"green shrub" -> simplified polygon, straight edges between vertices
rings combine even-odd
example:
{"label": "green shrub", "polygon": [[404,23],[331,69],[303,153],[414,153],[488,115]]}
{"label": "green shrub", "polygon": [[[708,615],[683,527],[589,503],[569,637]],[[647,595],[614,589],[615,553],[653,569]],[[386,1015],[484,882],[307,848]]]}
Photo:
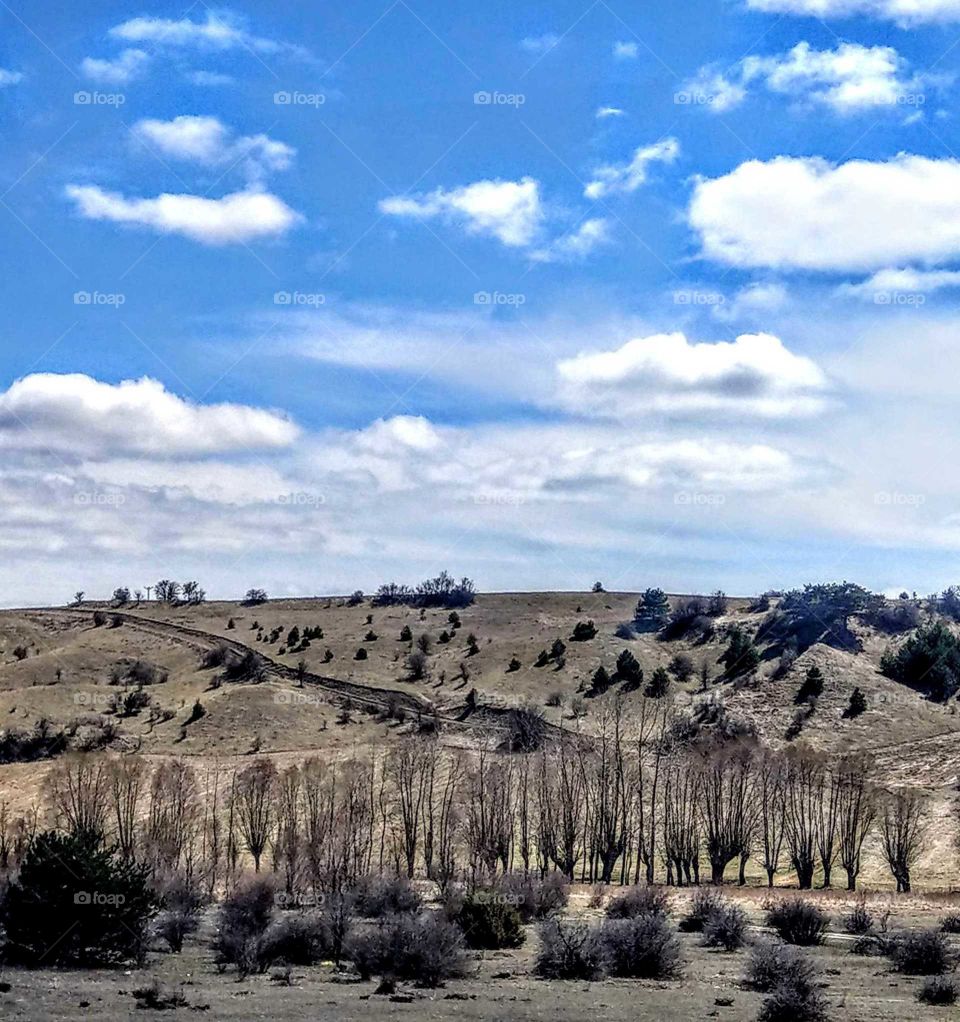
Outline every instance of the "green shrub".
{"label": "green shrub", "polygon": [[801,946],[812,946],[822,944],[825,932],[829,923],[829,917],[817,906],[807,899],[796,897],[770,902],[766,907],[766,922],[786,943]]}
{"label": "green shrub", "polygon": [[520,947],[525,939],[520,915],[515,906],[510,904],[506,896],[496,891],[479,890],[467,895],[454,920],[463,932],[467,944],[470,948],[480,950],[495,950]]}

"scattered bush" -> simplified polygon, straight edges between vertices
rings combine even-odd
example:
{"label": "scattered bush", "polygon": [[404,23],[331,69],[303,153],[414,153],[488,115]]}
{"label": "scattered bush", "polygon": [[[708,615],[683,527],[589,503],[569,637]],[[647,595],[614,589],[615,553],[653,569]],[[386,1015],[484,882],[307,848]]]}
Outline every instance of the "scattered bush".
{"label": "scattered bush", "polygon": [[759,1018],[761,1022],[827,1022],[827,1006],[825,998],[812,980],[808,978],[783,979],[774,986],[763,1002]]}
{"label": "scattered bush", "polygon": [[663,916],[646,914],[631,918],[607,919],[601,924],[600,935],[606,967],[612,975],[620,977],[659,979],[676,978],[681,972],[681,947],[677,937]]}
{"label": "scattered bush", "polygon": [[527,923],[548,918],[565,908],[569,899],[569,882],[562,873],[554,871],[541,878],[530,874],[510,873],[503,876],[498,883],[498,890],[504,894],[517,909],[523,922]]}
{"label": "scattered bush", "polygon": [[808,670],[794,700],[796,704],[807,703],[817,699],[824,693],[824,678],[821,670],[814,664]]}
{"label": "scattered bush", "polygon": [[760,940],[751,948],[747,958],[744,981],[747,986],[760,992],[769,992],[780,982],[812,978],[812,967],[808,959],[793,947],[766,940]]}
{"label": "scattered bush", "polygon": [[942,932],[932,929],[898,933],[890,939],[887,952],[896,970],[902,973],[914,975],[940,975],[948,971],[953,965],[953,958]]}
{"label": "scattered bush", "polygon": [[413,888],[407,878],[374,875],[363,879],[353,891],[354,905],[357,914],[365,918],[380,918],[403,913],[413,913],[420,910],[422,903],[421,897]]}
{"label": "scattered bush", "polygon": [[319,914],[298,912],[284,915],[272,921],[257,943],[256,954],[258,972],[263,972],[272,965],[280,963],[293,966],[305,966],[317,964],[328,956],[329,944],[325,922]]}
{"label": "scattered bush", "polygon": [[650,886],[632,886],[624,893],[613,899],[606,908],[606,916],[610,919],[630,919],[646,915],[651,915],[665,918],[669,913],[667,894],[661,888]]}
{"label": "scattered bush", "polygon": [[881,659],[881,670],[883,674],[928,696],[933,701],[946,702],[960,689],[960,641],[941,620],[926,627],[921,627],[896,650],[886,652]]}
{"label": "scattered bush", "polygon": [[812,946],[822,944],[825,931],[829,923],[829,918],[820,908],[810,901],[800,897],[793,897],[771,902],[766,905],[766,922],[786,943],[801,946]]}
{"label": "scattered bush", "polygon": [[579,642],[592,640],[597,634],[597,630],[592,620],[585,622],[578,622],[574,628],[570,640]]}
{"label": "scattered bush", "polygon": [[852,910],[842,918],[841,924],[845,933],[859,936],[869,933],[873,927],[874,921],[872,915],[867,908],[865,898],[861,896]]}
{"label": "scattered bush", "polygon": [[480,950],[494,950],[520,947],[525,939],[520,915],[516,907],[497,891],[477,890],[466,896],[454,919],[463,932],[467,944],[470,948]]}
{"label": "scattered bush", "polygon": [[217,931],[213,944],[216,964],[221,968],[227,965],[234,965],[241,976],[265,969],[266,965],[261,966],[262,960],[260,944],[273,918],[275,902],[275,891],[272,883],[262,878],[238,887],[225,898],[219,911]]}
{"label": "scattered bush", "polygon": [[849,703],[843,714],[844,719],[853,719],[859,716],[867,710],[868,706],[866,697],[859,687],[855,687],[851,694]]}
{"label": "scattered bush", "polygon": [[413,982],[422,987],[436,988],[447,979],[462,975],[465,969],[464,938],[459,928],[436,912],[423,912],[417,915],[407,913],[385,917],[374,927],[353,934],[347,942],[345,953],[353,962],[362,978],[369,978],[374,975],[388,976],[395,980]]}
{"label": "scattered bush", "polygon": [[950,913],[941,920],[940,928],[943,933],[956,934],[960,934],[960,913]]}
{"label": "scattered bush", "polygon": [[693,659],[687,654],[680,653],[674,656],[668,664],[668,669],[680,682],[685,683],[691,678],[695,670],[695,665]]}
{"label": "scattered bush", "polygon": [[512,657],[508,665],[507,672],[512,673],[520,670],[522,665],[520,660],[516,657]]}
{"label": "scattered bush", "polygon": [[561,917],[557,917],[546,921],[539,926],[540,945],[534,968],[535,974],[548,979],[575,980],[594,980],[602,977],[604,973],[604,947],[597,930],[584,923]]}
{"label": "scattered bush", "polygon": [[357,650],[354,656],[354,660],[361,661],[366,660],[368,657],[367,650],[361,646]]}
{"label": "scattered bush", "polygon": [[508,741],[511,751],[518,752],[533,752],[537,750],[543,745],[546,735],[546,723],[542,711],[530,702],[522,706],[513,708],[509,711],[507,723]]}
{"label": "scattered bush", "polygon": [[693,933],[702,933],[710,916],[724,906],[727,902],[717,889],[710,888],[698,888],[693,895],[689,910],[680,920],[679,927],[682,932]]}
{"label": "scattered bush", "polygon": [[412,642],[412,632],[409,625],[404,625],[399,634],[399,641],[404,642]]}
{"label": "scattered bush", "polygon": [[738,950],[745,944],[748,921],[746,913],[737,905],[725,902],[720,904],[707,916],[703,930],[704,946],[719,948],[728,952]]}
{"label": "scattered bush", "polygon": [[960,989],[955,979],[943,976],[934,976],[927,979],[918,992],[917,996],[919,1001],[933,1006],[948,1006],[956,1003]]}

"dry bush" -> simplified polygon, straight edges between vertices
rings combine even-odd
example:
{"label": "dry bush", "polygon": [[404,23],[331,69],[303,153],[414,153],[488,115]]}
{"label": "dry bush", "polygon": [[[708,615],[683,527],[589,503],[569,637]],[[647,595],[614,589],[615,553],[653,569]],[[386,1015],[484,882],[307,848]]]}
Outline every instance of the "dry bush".
{"label": "dry bush", "polygon": [[844,931],[848,934],[860,936],[869,933],[873,928],[874,922],[873,917],[867,908],[865,899],[862,895],[857,901],[854,907],[849,913],[842,917],[841,923]]}
{"label": "dry bush", "polygon": [[927,979],[918,992],[917,996],[919,1001],[933,1006],[948,1006],[956,1003],[960,989],[956,980],[950,977],[940,976],[934,976]]}
{"label": "dry bush", "polygon": [[887,953],[898,972],[914,975],[940,975],[948,971],[954,965],[954,957],[948,947],[944,935],[938,930],[928,929],[897,934],[890,938]]}
{"label": "dry bush", "polygon": [[830,919],[815,903],[800,897],[795,897],[768,902],[766,906],[766,921],[786,943],[801,946],[815,946],[823,943],[824,935]]}
{"label": "dry bush", "polygon": [[728,952],[739,950],[745,944],[748,921],[745,911],[737,905],[730,903],[722,903],[709,914],[703,930],[704,946],[718,948]]}
{"label": "dry bush", "polygon": [[529,874],[513,873],[504,875],[498,883],[498,890],[507,896],[518,911],[523,922],[527,923],[547,918],[565,908],[569,899],[569,882],[561,872],[552,872],[541,878]]}
{"label": "dry bush", "polygon": [[759,1017],[760,1022],[826,1022],[828,1017],[826,1000],[814,982],[805,978],[784,979],[776,984],[764,1000]]}
{"label": "dry bush", "polygon": [[442,985],[444,981],[464,974],[466,965],[463,934],[458,927],[436,912],[426,911],[419,914],[406,913],[384,917],[377,924],[353,933],[345,946],[345,954],[354,964],[362,979],[377,975],[396,980],[413,982],[422,987],[434,988]]}
{"label": "dry bush", "polygon": [[679,927],[682,932],[695,933],[702,933],[711,915],[727,904],[726,900],[718,890],[711,888],[699,888],[695,892],[691,900],[690,908],[680,921]]}
{"label": "dry bush", "polygon": [[595,980],[603,977],[605,957],[604,948],[597,929],[584,923],[557,916],[541,924],[539,928],[540,946],[534,968],[536,975],[549,979]]}
{"label": "dry bush", "polygon": [[525,939],[521,917],[516,907],[497,891],[479,890],[470,893],[463,900],[453,920],[463,932],[467,945],[474,950],[495,950],[520,947]]}
{"label": "dry bush", "polygon": [[612,900],[606,908],[606,916],[610,919],[630,919],[645,915],[665,917],[669,914],[668,897],[662,889],[650,886],[643,887],[634,886]]}
{"label": "dry bush", "polygon": [[805,980],[809,981],[812,977],[812,967],[808,959],[793,947],[766,940],[761,940],[754,944],[749,953],[746,964],[744,983],[750,988],[764,993],[769,992],[780,982],[786,980],[796,981]]}
{"label": "dry bush", "polygon": [[353,891],[354,905],[357,914],[365,918],[380,918],[406,912],[416,912],[421,908],[422,900],[420,896],[413,888],[407,878],[374,875],[364,878]]}
{"label": "dry bush", "polygon": [[678,977],[682,971],[680,942],[664,916],[646,914],[631,918],[607,919],[601,924],[600,935],[606,967],[612,976],[651,979],[668,979]]}

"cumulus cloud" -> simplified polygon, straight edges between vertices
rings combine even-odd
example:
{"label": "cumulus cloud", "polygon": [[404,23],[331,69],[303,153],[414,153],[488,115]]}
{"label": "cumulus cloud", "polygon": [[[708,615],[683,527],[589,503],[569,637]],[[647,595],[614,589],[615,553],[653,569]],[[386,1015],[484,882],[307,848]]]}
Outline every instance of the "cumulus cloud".
{"label": "cumulus cloud", "polygon": [[533,37],[533,36],[522,39],[520,45],[523,50],[541,57],[557,46],[562,39],[554,33],[547,33],[540,36]]}
{"label": "cumulus cloud", "polygon": [[41,449],[101,458],[126,454],[153,457],[195,456],[263,448],[284,448],[295,442],[300,432],[294,423],[281,414],[238,404],[195,404],[167,391],[162,383],[146,377],[110,385],[83,374],[35,373],[16,381],[0,395],[0,446],[11,449]]}
{"label": "cumulus cloud", "polygon": [[704,105],[716,112],[721,112],[741,103],[750,87],[761,84],[774,93],[827,106],[838,114],[849,115],[874,109],[914,106],[922,104],[926,87],[941,84],[942,78],[928,75],[907,75],[908,64],[893,47],[840,43],[835,49],[818,51],[802,41],[786,54],[765,57],[747,56],[732,71],[724,74],[704,69],[695,81],[686,86],[690,101]]}
{"label": "cumulus cloud", "polygon": [[595,115],[597,119],[604,119],[620,117],[625,115],[625,111],[620,108],[609,106],[603,106],[598,108]]}
{"label": "cumulus cloud", "polygon": [[238,136],[216,117],[183,115],[168,121],[149,119],[141,120],[134,125],[132,131],[133,137],[142,141],[167,157],[194,162],[210,167],[243,164],[249,177],[257,181],[269,172],[284,170],[289,167],[296,150],[290,146],[261,134],[250,136]]}
{"label": "cumulus cloud", "polygon": [[201,69],[188,72],[185,76],[188,81],[197,86],[202,87],[212,87],[230,85],[235,83],[234,77],[227,74]]}
{"label": "cumulus cloud", "polygon": [[681,333],[672,333],[632,339],[617,350],[586,353],[560,362],[557,367],[562,384],[562,397],[567,407],[582,413],[607,417],[634,417],[645,412],[708,413],[718,412],[774,418],[814,414],[824,408],[828,382],[824,373],[811,359],[791,353],[778,338],[768,334],[740,335],[734,342],[692,343]]}
{"label": "cumulus cloud", "polygon": [[179,48],[196,48],[219,51],[241,48],[253,50],[262,53],[278,53],[282,51],[299,49],[288,44],[257,36],[249,31],[244,21],[232,13],[207,11],[204,20],[194,20],[188,17],[173,19],[151,16],[135,17],[109,29],[110,37],[133,43],[151,43],[155,45]]}
{"label": "cumulus cloud", "polygon": [[750,160],[722,177],[697,181],[688,211],[689,224],[700,235],[704,256],[734,266],[831,271],[872,270],[911,263],[938,264],[960,255],[960,161],[901,154],[886,161],[853,160],[836,166],[819,158],[778,157],[768,161]]}
{"label": "cumulus cloud", "polygon": [[379,204],[380,211],[391,216],[429,219],[436,218],[462,224],[469,233],[494,237],[508,247],[525,247],[534,242],[540,230],[544,217],[538,181],[527,177],[518,181],[484,180],[449,190],[441,188],[427,194],[413,197],[399,196],[382,200]]}
{"label": "cumulus cloud", "polygon": [[215,199],[189,194],[162,194],[154,198],[134,199],[93,186],[68,185],[65,191],[67,197],[73,200],[78,214],[87,219],[101,220],[150,228],[162,234],[178,234],[201,243],[216,246],[244,242],[283,235],[303,219],[277,197],[267,192],[248,190],[234,193]]}
{"label": "cumulus cloud", "polygon": [[0,68],[0,88],[19,83],[23,78],[22,72],[17,72],[2,68]]}
{"label": "cumulus cloud", "polygon": [[576,229],[553,240],[547,245],[532,252],[530,257],[533,261],[545,263],[556,262],[575,262],[584,258],[597,248],[609,242],[610,238],[610,221],[605,218],[591,218],[582,222]]}
{"label": "cumulus cloud", "polygon": [[878,304],[887,304],[895,294],[928,294],[943,289],[960,287],[960,271],[927,271],[910,268],[886,269],[877,272],[864,281],[854,284],[847,283],[840,286],[837,292],[873,301]]}
{"label": "cumulus cloud", "polygon": [[622,60],[629,60],[636,59],[639,54],[639,49],[636,42],[626,41],[615,41],[612,52],[615,59]]}
{"label": "cumulus cloud", "polygon": [[666,138],[652,145],[638,147],[629,161],[619,164],[600,166],[594,173],[593,179],[585,186],[584,196],[589,199],[598,199],[614,193],[630,193],[638,189],[646,181],[649,164],[657,162],[668,163],[674,162],[679,154],[679,142],[674,138]]}
{"label": "cumulus cloud", "polygon": [[859,15],[871,16],[896,22],[901,25],[913,25],[928,22],[950,22],[960,20],[960,0],[747,0],[748,7],[770,13],[802,15],[819,18],[843,18]]}
{"label": "cumulus cloud", "polygon": [[81,71],[86,77],[101,83],[115,85],[126,84],[143,76],[150,63],[149,55],[143,49],[124,49],[117,57],[111,60],[87,57],[81,62]]}

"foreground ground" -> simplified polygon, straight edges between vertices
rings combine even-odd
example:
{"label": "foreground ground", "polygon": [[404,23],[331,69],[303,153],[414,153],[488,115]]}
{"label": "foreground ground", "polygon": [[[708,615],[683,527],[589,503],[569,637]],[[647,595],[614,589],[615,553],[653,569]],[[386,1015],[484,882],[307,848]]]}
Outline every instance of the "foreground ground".
{"label": "foreground ground", "polygon": [[[546,982],[530,975],[536,948],[535,928],[529,928],[525,945],[517,951],[485,952],[471,961],[471,975],[434,992],[401,986],[394,995],[376,994],[377,981],[360,982],[330,966],[292,969],[289,987],[264,974],[239,980],[231,973],[218,974],[206,943],[212,920],[180,955],[153,953],[146,969],[135,971],[5,971],[3,979],[11,988],[0,995],[0,1016],[23,1020],[95,1018],[101,1022],[170,1017],[170,1013],[138,1009],[133,991],[157,980],[166,991],[181,991],[189,1005],[178,1009],[180,1016],[195,1009],[219,1020],[279,1019],[295,1021],[326,1017],[359,1022],[377,1019],[479,1020],[575,1022],[596,1018],[660,1022],[714,1018],[743,1022],[757,1018],[763,997],[741,985],[747,950],[725,954],[702,949],[697,936],[681,935],[686,969],[682,980],[663,982],[610,979],[598,982]],[[826,946],[809,951],[830,1006],[830,1018],[839,1022],[892,1022],[906,1018],[955,1018],[954,1009],[924,1007],[915,1000],[921,980],[896,974],[884,959],[851,955],[851,937],[831,931]],[[935,925],[956,899],[870,897],[870,908],[878,918],[890,908],[890,929]],[[762,890],[739,896],[756,925],[752,939],[762,938]],[[836,919],[853,904],[846,895],[813,894]],[[588,908],[588,893],[581,889],[571,898],[570,912],[599,917],[599,910]],[[686,896],[673,894],[675,915],[681,910]]]}

